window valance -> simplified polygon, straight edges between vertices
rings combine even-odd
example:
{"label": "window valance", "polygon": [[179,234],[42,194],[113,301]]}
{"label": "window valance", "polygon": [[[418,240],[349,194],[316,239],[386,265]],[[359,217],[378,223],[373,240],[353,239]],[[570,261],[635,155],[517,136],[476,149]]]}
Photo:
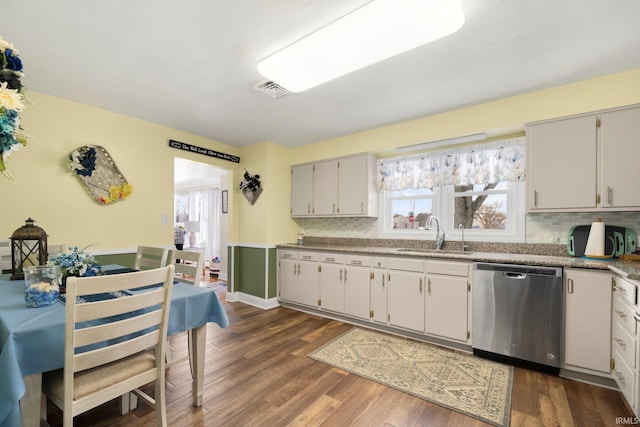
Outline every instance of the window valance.
{"label": "window valance", "polygon": [[442,187],[449,185],[464,185],[493,183],[503,181],[513,181],[524,180],[526,175],[525,162],[526,141],[525,137],[519,137],[452,149],[446,149],[418,155],[389,158],[378,160],[378,188],[382,190],[395,190]]}

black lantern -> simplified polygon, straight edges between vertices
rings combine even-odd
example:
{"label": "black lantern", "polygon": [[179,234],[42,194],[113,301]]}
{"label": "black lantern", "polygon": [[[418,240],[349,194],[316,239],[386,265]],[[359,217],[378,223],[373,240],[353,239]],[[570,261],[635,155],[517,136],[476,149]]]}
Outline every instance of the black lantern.
{"label": "black lantern", "polygon": [[45,265],[47,261],[47,234],[43,229],[35,225],[35,221],[30,218],[26,220],[25,225],[16,230],[11,236],[12,274],[10,280],[17,280],[24,279],[23,267]]}

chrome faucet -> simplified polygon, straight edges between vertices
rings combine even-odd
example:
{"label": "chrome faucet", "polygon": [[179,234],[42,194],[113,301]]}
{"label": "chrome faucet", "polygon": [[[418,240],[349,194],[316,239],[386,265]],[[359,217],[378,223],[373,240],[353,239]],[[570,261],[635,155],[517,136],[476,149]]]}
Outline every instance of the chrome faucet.
{"label": "chrome faucet", "polygon": [[468,245],[465,244],[464,233],[464,228],[463,224],[460,223],[458,227],[458,228],[461,232],[462,236],[462,248],[461,248],[463,252],[467,250],[468,249]]}
{"label": "chrome faucet", "polygon": [[445,231],[442,227],[442,235],[439,234],[441,229],[438,218],[434,215],[430,215],[428,219],[426,225],[426,230],[431,230],[434,219],[436,223],[436,229],[435,246],[436,250],[441,249],[444,243],[445,237]]}

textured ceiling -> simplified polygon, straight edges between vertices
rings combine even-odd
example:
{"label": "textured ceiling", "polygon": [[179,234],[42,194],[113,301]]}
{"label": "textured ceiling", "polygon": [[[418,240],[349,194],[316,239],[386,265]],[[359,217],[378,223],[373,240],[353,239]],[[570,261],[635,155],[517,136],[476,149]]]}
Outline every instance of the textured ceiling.
{"label": "textured ceiling", "polygon": [[640,0],[561,0],[461,0],[467,21],[461,30],[448,37],[312,89],[274,99],[251,88],[262,79],[255,67],[259,60],[368,1],[364,0],[194,0],[187,1],[75,0],[32,0],[5,2],[0,17],[0,35],[19,49],[25,68],[24,84],[30,89],[154,122],[237,146],[269,141],[288,146],[296,146],[540,89],[640,67]]}

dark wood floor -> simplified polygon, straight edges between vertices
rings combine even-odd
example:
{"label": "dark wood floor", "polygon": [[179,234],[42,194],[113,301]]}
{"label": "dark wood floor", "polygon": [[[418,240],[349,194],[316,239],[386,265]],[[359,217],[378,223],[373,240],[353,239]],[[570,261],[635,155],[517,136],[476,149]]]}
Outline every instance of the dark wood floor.
{"label": "dark wood floor", "polygon": [[[170,426],[394,426],[487,426],[482,422],[308,358],[307,354],[350,329],[350,325],[280,307],[265,311],[240,303],[223,302],[232,326],[224,330],[213,324],[208,325],[204,397],[202,408],[191,407],[191,380],[187,362],[173,366],[167,370],[167,411]],[[616,426],[616,417],[634,417],[619,392],[519,368],[515,368],[510,426]],[[76,418],[75,426],[152,426],[155,422],[153,410],[144,403],[124,416],[119,416],[117,400]],[[61,425],[60,411],[49,403],[49,422],[53,427]],[[186,352],[186,341],[178,343]]]}

